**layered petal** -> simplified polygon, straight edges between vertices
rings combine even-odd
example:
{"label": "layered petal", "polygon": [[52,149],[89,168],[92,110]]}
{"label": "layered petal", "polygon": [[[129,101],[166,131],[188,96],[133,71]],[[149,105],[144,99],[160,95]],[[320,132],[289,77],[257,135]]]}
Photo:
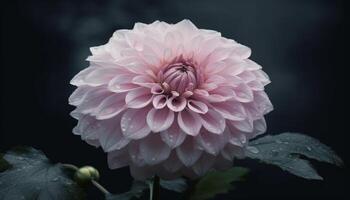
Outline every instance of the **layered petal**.
{"label": "layered petal", "polygon": [[146,137],[151,131],[151,130],[147,124],[146,119],[147,115],[149,111],[149,108],[145,108],[143,109],[129,109],[123,114],[121,119],[120,122],[122,132],[125,137],[132,139],[140,139]]}

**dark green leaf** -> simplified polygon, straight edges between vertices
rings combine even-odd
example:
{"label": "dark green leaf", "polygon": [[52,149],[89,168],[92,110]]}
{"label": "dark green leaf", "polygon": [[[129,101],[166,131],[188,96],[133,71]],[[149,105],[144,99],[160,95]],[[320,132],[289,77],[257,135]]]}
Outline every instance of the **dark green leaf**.
{"label": "dark green leaf", "polygon": [[242,177],[246,175],[249,171],[245,168],[239,167],[235,167],[231,169],[226,171],[221,171],[223,172],[218,171],[210,172],[199,180],[199,182],[195,185],[194,190],[190,197],[191,200],[204,200],[212,198],[216,195],[219,194],[226,193],[232,189],[233,189],[233,185],[231,183],[242,180]]}
{"label": "dark green leaf", "polygon": [[246,150],[246,156],[254,159],[258,159],[266,163],[275,165],[295,175],[308,179],[322,180],[322,177],[318,175],[311,165],[307,160],[300,158],[302,156],[324,162],[334,164],[340,166],[343,162],[330,148],[317,140],[311,137],[297,133],[284,133],[277,135],[268,135],[250,142]]}
{"label": "dark green leaf", "polygon": [[7,152],[3,157],[11,166],[10,168],[0,174],[0,199],[5,200],[23,199],[30,200],[44,200],[48,199],[71,200],[83,199],[83,193],[81,189],[69,176],[67,171],[59,164],[51,164],[44,154],[40,151],[30,147],[20,147]]}
{"label": "dark green leaf", "polygon": [[148,189],[148,186],[146,182],[138,181],[134,181],[132,186],[130,190],[127,192],[120,194],[107,194],[106,196],[106,200],[130,200],[134,198],[140,198],[142,195],[144,191],[144,190]]}
{"label": "dark green leaf", "polygon": [[186,180],[182,178],[177,178],[179,179],[169,180],[160,180],[160,185],[161,187],[166,189],[169,190],[181,193],[182,192],[183,192],[187,189],[187,185]]}
{"label": "dark green leaf", "polygon": [[0,155],[0,172],[2,172],[10,168],[12,166],[2,157],[5,155],[1,154]]}

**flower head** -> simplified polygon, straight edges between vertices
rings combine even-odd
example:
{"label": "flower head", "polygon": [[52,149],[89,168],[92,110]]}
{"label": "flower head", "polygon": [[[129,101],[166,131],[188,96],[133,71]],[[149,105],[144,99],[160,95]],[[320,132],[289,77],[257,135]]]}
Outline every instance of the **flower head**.
{"label": "flower head", "polygon": [[263,87],[270,82],[268,76],[261,70],[261,66],[249,59],[251,52],[249,48],[223,36],[217,31],[199,29],[188,20],[183,20],[175,25],[157,21],[151,24],[136,23],[132,30],[117,30],[107,44],[91,48],[92,55],[87,58],[91,66],[79,72],[70,83],[78,87],[69,98],[69,103],[77,108],[70,114],[79,121],[73,132],[91,145],[100,146],[108,153],[108,162],[111,169],[129,166],[132,176],[137,179],[148,178],[156,174],[163,178],[173,178],[183,175],[190,177],[200,176],[212,169],[228,169],[232,164],[233,157],[242,156],[242,150],[249,139],[265,132],[266,126],[264,115],[272,110],[272,105]]}

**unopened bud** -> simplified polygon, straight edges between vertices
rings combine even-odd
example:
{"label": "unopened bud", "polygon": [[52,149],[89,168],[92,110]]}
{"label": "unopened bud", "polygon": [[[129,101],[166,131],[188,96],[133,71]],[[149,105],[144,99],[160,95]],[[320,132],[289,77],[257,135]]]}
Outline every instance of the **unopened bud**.
{"label": "unopened bud", "polygon": [[91,181],[91,180],[95,180],[99,179],[99,175],[100,177],[98,170],[91,166],[85,166],[78,169],[75,174],[75,180],[79,183],[85,184]]}

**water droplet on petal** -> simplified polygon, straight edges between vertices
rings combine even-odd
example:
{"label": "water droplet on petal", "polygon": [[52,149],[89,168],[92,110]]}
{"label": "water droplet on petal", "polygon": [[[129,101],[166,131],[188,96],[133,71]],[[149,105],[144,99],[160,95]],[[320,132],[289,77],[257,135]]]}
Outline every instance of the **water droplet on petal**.
{"label": "water droplet on petal", "polygon": [[309,152],[310,150],[311,152],[312,148],[308,146],[306,147]]}

